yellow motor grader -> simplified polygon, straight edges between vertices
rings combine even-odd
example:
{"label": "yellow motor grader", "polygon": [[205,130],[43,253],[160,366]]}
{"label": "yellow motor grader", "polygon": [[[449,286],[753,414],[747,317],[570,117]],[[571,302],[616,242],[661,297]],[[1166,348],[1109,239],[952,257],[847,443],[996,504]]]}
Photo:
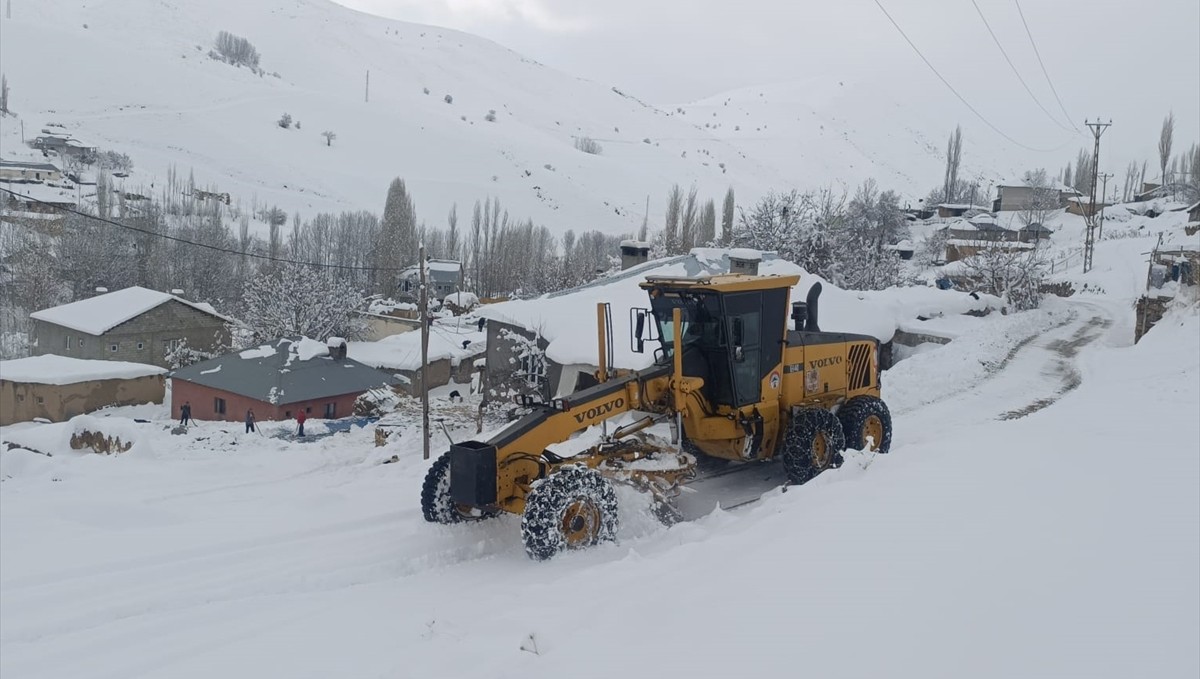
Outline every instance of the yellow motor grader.
{"label": "yellow motor grader", "polygon": [[[648,342],[656,344],[652,367],[635,371],[612,371],[612,327],[607,305],[598,305],[599,384],[544,403],[523,396],[517,401],[531,411],[486,440],[455,443],[429,468],[421,494],[425,520],[442,523],[482,520],[504,511],[522,515],[522,536],[529,557],[539,560],[615,538],[618,522],[614,483],[626,483],[651,494],[663,518],[671,518],[674,498],[705,457],[750,464],[779,459],[791,484],[801,484],[839,463],[846,447],[888,452],[892,433],[890,413],[879,396],[878,340],[869,336],[820,331],[817,310],[820,282],[813,285],[804,302],[790,304],[790,293],[799,276],[718,275],[695,278],[648,277],[641,285],[649,294],[649,308],[630,309],[631,350],[643,353]],[[584,430],[631,411],[645,415],[604,434],[599,444],[566,458],[547,449]],[[671,442],[644,436],[644,431],[660,421],[670,425]]]}

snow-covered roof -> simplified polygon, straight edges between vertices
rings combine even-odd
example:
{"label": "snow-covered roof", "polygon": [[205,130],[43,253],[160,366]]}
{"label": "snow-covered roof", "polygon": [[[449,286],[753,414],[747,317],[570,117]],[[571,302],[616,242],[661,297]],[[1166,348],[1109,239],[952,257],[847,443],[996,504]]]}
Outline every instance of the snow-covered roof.
{"label": "snow-covered roof", "polygon": [[452,304],[461,308],[471,307],[479,304],[479,298],[472,292],[460,291],[449,294],[442,301],[447,304]]}
{"label": "snow-covered roof", "polygon": [[193,303],[168,293],[148,289],[138,286],[131,287],[35,312],[29,316],[33,319],[58,325],[93,335],[100,335],[117,326],[172,300],[179,302],[227,322],[231,319],[215,312],[210,305]]}
{"label": "snow-covered roof", "polygon": [[0,160],[0,168],[12,168],[33,170],[42,171],[47,171],[60,172],[59,168],[52,164],[46,163],[11,160]]}
{"label": "snow-covered roof", "polygon": [[230,392],[273,404],[285,404],[325,397],[364,392],[369,389],[397,383],[393,376],[350,358],[341,359],[330,357],[330,347],[324,342],[301,337],[283,339],[254,348],[228,354],[174,371],[170,377]]}
{"label": "snow-covered roof", "polygon": [[996,188],[1045,188],[1055,190],[1066,193],[1079,194],[1078,190],[1059,181],[1053,180],[1043,187],[1033,187],[1028,181],[1023,178],[998,183]]}
{"label": "snow-covered roof", "polygon": [[619,247],[623,248],[648,249],[652,246],[649,242],[632,239],[625,239],[620,241]]}
{"label": "snow-covered roof", "polygon": [[728,257],[735,259],[746,261],[763,261],[763,252],[758,250],[746,248],[735,248],[728,251]]}
{"label": "snow-covered roof", "polygon": [[[689,254],[651,261],[577,288],[527,300],[515,300],[479,307],[478,316],[519,327],[539,335],[547,341],[546,357],[561,365],[594,365],[596,361],[596,328],[592,312],[600,301],[611,304],[614,337],[618,338],[614,347],[614,367],[639,369],[648,366],[652,360],[649,354],[634,354],[629,342],[619,339],[629,337],[630,308],[649,306],[647,293],[638,286],[648,276],[692,277],[728,273],[730,251],[716,248],[695,248]],[[906,288],[873,292],[845,291],[771,252],[764,252],[759,275],[800,275],[800,281],[791,292],[792,300],[803,300],[814,282],[822,282],[820,326],[827,331],[868,334],[885,342],[891,340],[900,321],[935,312],[962,313],[980,303],[962,293],[922,288]]]}
{"label": "snow-covered roof", "polygon": [[[348,342],[348,356],[365,364],[384,370],[401,370],[410,371],[419,369],[421,364],[420,333],[410,332],[389,336],[374,342]],[[454,364],[458,364],[462,359],[478,356],[486,350],[486,331],[480,331],[474,322],[455,319],[454,321],[434,324],[429,335],[428,357],[430,362],[448,359]]]}
{"label": "snow-covered roof", "polygon": [[987,206],[982,206],[970,204],[954,203],[942,203],[937,205],[938,208],[942,208],[954,210],[987,210]]}
{"label": "snow-covered roof", "polygon": [[0,379],[13,382],[59,385],[110,379],[130,379],[166,373],[166,369],[156,366],[129,362],[102,360],[88,360],[48,354],[12,360],[0,361]]}

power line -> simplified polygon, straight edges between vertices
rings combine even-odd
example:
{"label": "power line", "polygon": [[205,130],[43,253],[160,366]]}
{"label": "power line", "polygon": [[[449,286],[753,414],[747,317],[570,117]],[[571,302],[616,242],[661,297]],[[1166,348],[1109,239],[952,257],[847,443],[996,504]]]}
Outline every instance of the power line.
{"label": "power line", "polygon": [[160,238],[170,241],[218,252],[274,262],[321,268],[367,272],[402,272],[412,267],[396,268],[368,267],[310,262],[238,250],[194,241],[137,227],[86,213],[25,195],[1,186],[0,190],[18,198],[62,212],[146,235]]}
{"label": "power line", "polygon": [[875,3],[913,50],[941,82],[973,113],[984,123],[1003,138],[1024,149],[1037,152],[1053,152],[1062,149],[1066,144],[1061,145],[1057,148],[1049,149],[1031,147],[1022,143],[1005,133],[985,117],[960,94],[949,82],[932,64],[917,47],[881,3],[880,0],[874,0]]}
{"label": "power line", "polygon": [[1020,5],[1019,0],[1013,0],[1016,6],[1026,32],[1045,78],[1059,106],[1067,120],[1077,131],[1081,132],[1077,125],[1074,124],[1073,119],[1067,112],[1059,95],[1049,75],[1033,37]]}
{"label": "power line", "polygon": [[1035,95],[1003,47],[988,21],[983,13],[976,0],[971,0],[973,5],[988,31],[995,44],[1000,51],[1012,71],[1031,98],[1041,111],[1057,126],[1066,131],[1079,131],[1065,126],[1049,112]]}

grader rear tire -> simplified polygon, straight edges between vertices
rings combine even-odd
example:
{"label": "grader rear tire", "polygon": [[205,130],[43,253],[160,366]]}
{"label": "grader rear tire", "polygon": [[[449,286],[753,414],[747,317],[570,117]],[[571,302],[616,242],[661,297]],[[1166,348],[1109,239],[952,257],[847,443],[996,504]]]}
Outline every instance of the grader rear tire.
{"label": "grader rear tire", "polygon": [[534,560],[546,560],[567,549],[582,549],[602,542],[615,540],[618,524],[616,495],[610,483],[598,472],[583,466],[566,466],[537,483],[527,497],[521,528],[527,554]]}
{"label": "grader rear tire", "polygon": [[819,408],[804,408],[792,418],[782,444],[781,457],[790,482],[794,484],[803,484],[827,469],[839,467],[843,461],[841,453],[845,448],[845,440],[841,424],[836,416],[830,412]]}
{"label": "grader rear tire", "polygon": [[868,438],[873,440],[873,452],[884,454],[889,452],[892,439],[892,422],[889,410],[881,399],[871,396],[859,396],[849,400],[839,408],[837,415],[844,433],[847,448],[865,451],[868,447]]}
{"label": "grader rear tire", "polygon": [[422,514],[427,522],[449,524],[481,520],[496,516],[497,512],[489,512],[459,505],[450,497],[450,454],[448,451],[437,458],[428,471],[423,483],[421,497]]}

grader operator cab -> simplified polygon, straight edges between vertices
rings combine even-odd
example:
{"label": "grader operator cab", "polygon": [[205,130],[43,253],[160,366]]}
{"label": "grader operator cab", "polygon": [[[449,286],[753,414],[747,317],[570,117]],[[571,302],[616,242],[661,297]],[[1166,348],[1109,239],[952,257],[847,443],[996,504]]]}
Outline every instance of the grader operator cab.
{"label": "grader operator cab", "polygon": [[[696,475],[697,459],[716,458],[749,465],[779,459],[791,484],[801,484],[839,463],[846,447],[889,452],[892,418],[879,396],[878,340],[868,336],[820,331],[817,310],[820,283],[814,284],[805,301],[789,305],[789,295],[799,276],[720,275],[700,278],[647,278],[640,286],[649,293],[649,308],[630,310],[631,349],[639,353],[655,342],[653,365],[640,371],[612,371],[612,336],[607,304],[598,306],[599,384],[547,403],[520,400],[532,411],[486,440],[456,443],[431,466],[422,488],[422,513],[430,522],[453,523],[486,519],[502,512],[522,514],[522,537],[529,557],[546,560],[563,549],[581,548],[616,537],[617,505],[612,483],[625,483],[653,496],[659,516],[670,521],[680,487]],[[610,431],[591,449],[565,459],[546,448],[628,411],[642,413],[642,417]],[[671,427],[671,442],[644,435],[645,429],[663,421]]]}

